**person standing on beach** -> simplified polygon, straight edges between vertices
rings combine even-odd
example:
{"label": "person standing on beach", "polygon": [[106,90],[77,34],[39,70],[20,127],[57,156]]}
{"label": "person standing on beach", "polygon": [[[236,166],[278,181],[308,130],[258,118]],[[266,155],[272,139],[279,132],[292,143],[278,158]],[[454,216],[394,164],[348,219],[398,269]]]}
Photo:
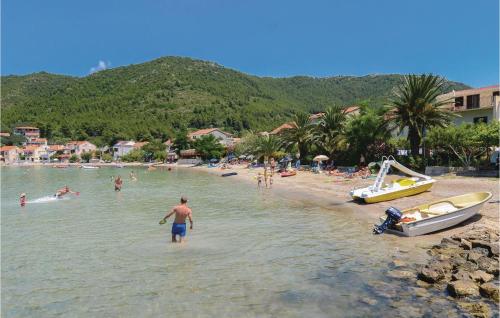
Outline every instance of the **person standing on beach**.
{"label": "person standing on beach", "polygon": [[265,164],[264,169],[264,179],[266,188],[268,188],[268,170]]}
{"label": "person standing on beach", "polygon": [[275,167],[276,167],[276,163],[274,158],[271,158],[270,163],[271,173],[271,177],[274,173]]}
{"label": "person standing on beach", "polygon": [[[172,227],[172,242],[174,243],[178,242],[181,243],[186,234],[186,218],[188,218],[190,223],[190,230],[193,230],[193,224],[192,211],[187,205],[188,199],[183,195],[180,200],[180,204],[174,207],[160,222],[160,224],[164,224],[171,215],[175,214],[175,218]],[[179,238],[179,242],[176,238],[178,234]]]}
{"label": "person standing on beach", "polygon": [[122,180],[120,176],[117,176],[115,179],[114,183],[115,187],[115,191],[121,191],[123,181]]}
{"label": "person standing on beach", "polygon": [[257,180],[258,184],[257,185],[258,189],[262,188],[262,184],[263,178],[261,173],[259,172],[257,176]]}

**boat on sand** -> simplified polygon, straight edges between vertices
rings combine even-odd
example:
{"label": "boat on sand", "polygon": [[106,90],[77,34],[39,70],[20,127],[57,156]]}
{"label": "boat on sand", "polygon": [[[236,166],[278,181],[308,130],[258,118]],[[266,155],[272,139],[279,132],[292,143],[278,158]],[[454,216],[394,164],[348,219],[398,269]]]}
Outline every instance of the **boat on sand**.
{"label": "boat on sand", "polygon": [[[394,214],[389,212],[390,209],[396,210],[396,214],[398,214],[399,220],[394,220],[393,224],[387,226],[387,231],[404,236],[416,236],[434,232],[448,228],[459,224],[469,219],[480,212],[480,210],[484,203],[489,200],[493,195],[489,192],[476,192],[447,198],[424,204],[408,209],[401,211],[391,208],[387,211],[390,219]],[[389,217],[385,216],[380,218],[385,223]],[[379,225],[376,229],[381,227]]]}
{"label": "boat on sand", "polygon": [[295,176],[297,174],[296,171],[286,171],[281,173],[281,177],[288,177]]}
{"label": "boat on sand", "polygon": [[[354,189],[350,192],[351,198],[362,200],[367,203],[372,203],[392,200],[421,193],[429,190],[436,181],[430,177],[416,172],[400,164],[391,155],[383,161],[380,170],[375,180],[373,185],[364,188]],[[396,180],[389,184],[384,184],[384,180],[391,167],[392,167],[410,176]]]}

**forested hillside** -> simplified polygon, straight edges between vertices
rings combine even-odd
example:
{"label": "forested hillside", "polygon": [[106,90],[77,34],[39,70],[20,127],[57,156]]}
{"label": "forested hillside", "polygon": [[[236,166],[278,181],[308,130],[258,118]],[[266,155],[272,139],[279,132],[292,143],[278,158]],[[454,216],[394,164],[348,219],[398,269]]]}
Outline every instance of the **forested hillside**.
{"label": "forested hillside", "polygon": [[[288,78],[272,78],[251,76],[210,62],[177,57],[164,57],[146,63],[115,68],[95,73],[81,78],[43,73],[39,73],[23,76],[2,76],[1,131],[10,131],[16,124],[29,124],[41,127],[43,135],[53,140],[72,139],[89,139],[99,143],[109,143],[117,139],[138,139],[165,138],[180,128],[220,127],[236,133],[246,130],[268,130],[290,118],[293,113],[299,111],[318,112],[333,104],[350,105],[362,102],[374,106],[384,104],[393,89],[401,80],[402,75],[370,75],[361,77],[343,76],[316,78],[300,76]],[[465,84],[450,82],[446,90],[467,88]]]}

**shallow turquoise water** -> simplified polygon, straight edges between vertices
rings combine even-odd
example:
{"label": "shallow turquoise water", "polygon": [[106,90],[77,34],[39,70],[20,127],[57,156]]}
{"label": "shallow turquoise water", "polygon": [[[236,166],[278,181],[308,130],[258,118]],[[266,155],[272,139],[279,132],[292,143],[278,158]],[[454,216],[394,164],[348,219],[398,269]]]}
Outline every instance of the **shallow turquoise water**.
{"label": "shallow turquoise water", "polygon": [[[403,286],[377,288],[380,281],[386,280],[387,265],[398,252],[397,238],[390,236],[373,237],[370,233],[372,224],[352,211],[318,208],[271,191],[258,191],[255,187],[232,178],[222,178],[206,174],[180,170],[137,171],[139,180],[134,182],[128,180],[129,169],[104,168],[97,170],[5,167],[1,169],[2,255],[2,317],[53,317],[152,317],[161,316],[182,317],[211,316],[226,317],[345,317],[380,316],[390,310],[392,316],[412,316],[404,308],[394,309],[394,302],[419,302]],[[188,233],[186,245],[169,243],[171,221],[161,227],[158,222],[172,205],[176,204],[181,194],[188,195],[194,215],[195,229]],[[48,195],[65,184],[82,194],[78,197],[47,203],[32,203],[23,208],[18,206],[18,193],[27,192],[29,201]],[[125,180],[122,193],[114,193],[112,177],[120,173]],[[435,314],[446,315],[449,305],[441,303]],[[360,300],[367,297],[378,301],[377,307]],[[423,252],[413,252],[402,257],[422,257]],[[381,290],[393,291],[396,295],[385,295]]]}

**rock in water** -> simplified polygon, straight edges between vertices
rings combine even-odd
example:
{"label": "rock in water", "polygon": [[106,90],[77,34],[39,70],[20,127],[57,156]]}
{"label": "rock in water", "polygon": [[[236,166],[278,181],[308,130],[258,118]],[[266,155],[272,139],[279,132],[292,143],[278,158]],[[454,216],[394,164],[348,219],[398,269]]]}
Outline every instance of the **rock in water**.
{"label": "rock in water", "polygon": [[426,266],[422,267],[418,274],[418,279],[422,280],[428,283],[434,283],[438,282],[444,278],[445,277],[445,273],[443,269],[441,268],[426,265]]}
{"label": "rock in water", "polygon": [[472,279],[473,280],[480,283],[486,283],[490,281],[494,278],[494,276],[485,272],[481,270],[477,270],[470,275]]}
{"label": "rock in water", "polygon": [[462,270],[458,269],[460,270],[458,270],[452,274],[452,280],[456,281],[457,280],[471,280],[472,278],[470,273],[466,271]]}
{"label": "rock in water", "polygon": [[451,282],[447,285],[447,289],[451,296],[456,297],[475,296],[479,296],[479,289],[477,285],[471,280],[458,280],[456,281]]}
{"label": "rock in water", "polygon": [[458,304],[461,309],[469,313],[472,317],[479,318],[487,318],[491,317],[491,312],[488,304],[476,302],[474,303],[461,302]]}
{"label": "rock in water", "polygon": [[498,260],[495,260],[491,258],[485,257],[487,256],[483,256],[476,260],[476,262],[479,268],[480,269],[486,272],[495,276],[499,276],[499,264]]}
{"label": "rock in water", "polygon": [[414,273],[410,271],[400,270],[392,270],[387,273],[388,276],[393,278],[402,279],[408,279],[416,277]]}
{"label": "rock in water", "polygon": [[482,296],[490,298],[496,302],[498,303],[500,301],[499,298],[499,286],[493,283],[485,283],[480,286],[480,292]]}

